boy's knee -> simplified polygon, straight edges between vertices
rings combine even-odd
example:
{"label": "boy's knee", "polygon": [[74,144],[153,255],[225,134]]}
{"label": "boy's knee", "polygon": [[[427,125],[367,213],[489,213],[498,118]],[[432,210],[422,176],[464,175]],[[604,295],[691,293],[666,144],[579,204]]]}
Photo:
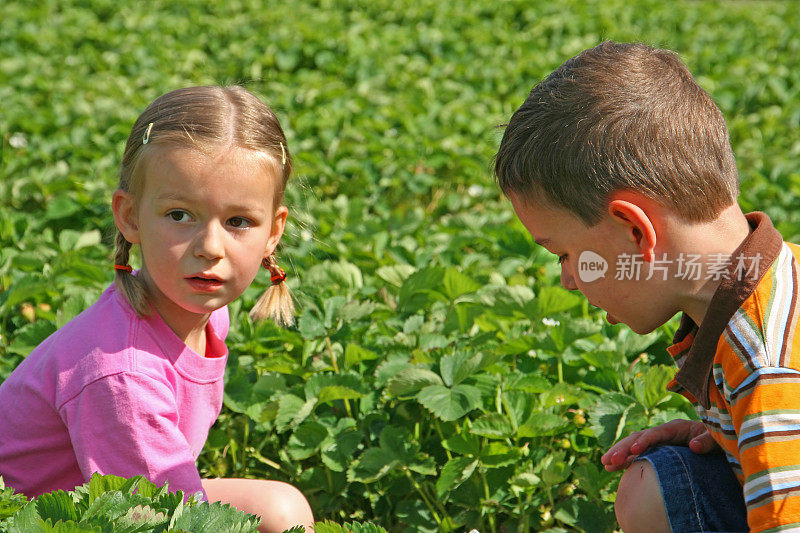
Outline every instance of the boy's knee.
{"label": "boy's knee", "polygon": [[642,460],[633,463],[625,472],[620,481],[615,504],[615,513],[621,529],[626,533],[650,532],[654,533],[670,531],[669,521],[655,470],[648,461]]}

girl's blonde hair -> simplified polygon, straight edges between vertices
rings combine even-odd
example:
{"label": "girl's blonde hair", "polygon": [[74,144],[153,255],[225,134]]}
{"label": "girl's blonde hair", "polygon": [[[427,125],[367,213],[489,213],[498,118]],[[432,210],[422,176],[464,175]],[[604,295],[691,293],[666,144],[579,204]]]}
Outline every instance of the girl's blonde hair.
{"label": "girl's blonde hair", "polygon": [[[150,104],[136,121],[128,138],[122,160],[118,189],[132,194],[136,203],[140,198],[144,181],[142,161],[153,146],[163,145],[194,149],[207,153],[222,146],[235,146],[263,154],[264,162],[271,175],[280,178],[273,208],[277,209],[281,204],[286,184],[292,169],[292,162],[284,133],[273,111],[254,95],[242,87],[199,86],[174,90],[159,97]],[[294,307],[291,294],[281,276],[275,276],[280,270],[273,255],[263,261],[272,274],[273,283],[260,298],[249,314],[252,319],[259,320],[269,317],[281,324],[289,325],[293,322]],[[144,282],[129,271],[116,269],[115,284],[140,316],[147,316],[151,310]],[[118,230],[115,245],[115,265],[127,265],[132,246]]]}

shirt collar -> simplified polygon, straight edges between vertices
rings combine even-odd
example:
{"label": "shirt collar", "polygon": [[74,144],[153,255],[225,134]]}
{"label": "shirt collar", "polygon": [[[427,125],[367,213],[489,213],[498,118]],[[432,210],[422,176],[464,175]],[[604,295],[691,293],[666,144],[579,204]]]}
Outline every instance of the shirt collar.
{"label": "shirt collar", "polygon": [[[685,312],[682,316],[679,328],[675,335],[670,351],[680,351],[685,345],[681,346],[691,333],[694,337],[685,360],[674,380],[691,394],[707,410],[710,406],[708,391],[718,342],[733,315],[750,296],[781,251],[783,239],[766,214],[759,212],[753,212],[745,215],[751,228],[750,233],[732,254],[727,270],[727,279],[723,278],[713,296],[700,327]],[[746,258],[760,257],[757,270],[752,276],[748,274],[744,280],[738,280],[733,274],[738,256]]]}

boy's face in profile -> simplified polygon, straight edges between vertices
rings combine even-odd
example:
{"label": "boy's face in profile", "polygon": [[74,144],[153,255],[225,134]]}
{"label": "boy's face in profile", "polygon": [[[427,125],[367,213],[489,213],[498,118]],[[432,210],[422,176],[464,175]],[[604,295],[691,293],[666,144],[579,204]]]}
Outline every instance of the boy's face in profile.
{"label": "boy's face in profile", "polygon": [[537,243],[558,257],[561,268],[561,283],[567,290],[578,290],[588,299],[589,303],[606,311],[609,323],[624,323],[640,334],[649,333],[670,319],[677,312],[674,303],[670,301],[671,292],[668,288],[669,275],[663,276],[657,272],[647,279],[650,273],[650,264],[639,261],[638,274],[635,265],[621,275],[618,267],[626,262],[628,257],[642,253],[636,241],[632,236],[631,225],[606,213],[597,225],[589,227],[567,210],[545,206],[538,202],[512,194],[510,198],[516,214]]}

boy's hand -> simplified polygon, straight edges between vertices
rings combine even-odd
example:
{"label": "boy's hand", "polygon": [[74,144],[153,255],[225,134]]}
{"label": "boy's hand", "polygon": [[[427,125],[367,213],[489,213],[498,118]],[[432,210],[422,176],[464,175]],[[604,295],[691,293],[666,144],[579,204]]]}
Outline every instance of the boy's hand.
{"label": "boy's hand", "polygon": [[693,452],[701,454],[720,448],[701,421],[674,420],[645,430],[632,433],[615,444],[600,458],[607,471],[615,471],[627,468],[632,463],[636,456],[642,453],[650,447],[659,444],[688,445]]}

